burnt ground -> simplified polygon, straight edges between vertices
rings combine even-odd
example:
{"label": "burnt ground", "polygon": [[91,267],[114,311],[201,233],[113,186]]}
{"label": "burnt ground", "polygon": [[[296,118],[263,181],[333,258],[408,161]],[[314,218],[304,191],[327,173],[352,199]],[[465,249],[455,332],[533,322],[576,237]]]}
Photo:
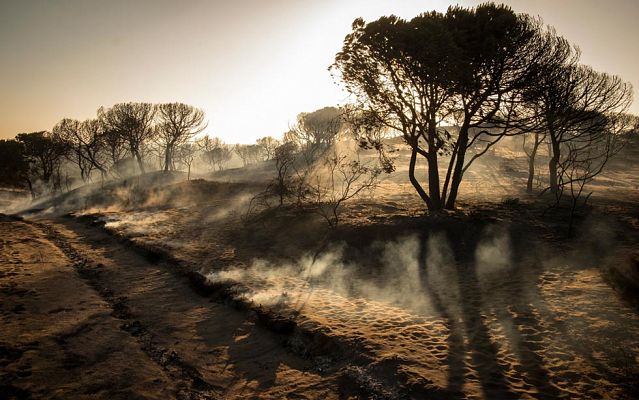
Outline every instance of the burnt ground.
{"label": "burnt ground", "polygon": [[122,398],[177,398],[184,399],[225,398],[337,398],[348,391],[337,383],[339,376],[335,370],[325,371],[286,348],[280,335],[257,325],[255,316],[211,301],[196,292],[186,279],[182,279],[164,265],[153,263],[104,232],[70,221],[45,220],[32,222],[3,218],[1,225],[3,234],[1,267],[2,331],[0,392],[4,398]]}
{"label": "burnt ground", "polygon": [[548,208],[548,200],[512,190],[518,178],[495,173],[501,163],[486,163],[490,183],[471,174],[457,212],[428,216],[409,189],[392,181],[384,183],[376,196],[349,204],[337,229],[329,229],[319,216],[285,208],[246,215],[246,207],[259,185],[252,183],[171,180],[114,184],[82,196],[73,193],[40,206],[24,220],[3,218],[2,286],[2,386],[14,398],[393,398],[636,398],[639,366],[636,247],[639,239],[638,201],[631,170],[615,171],[603,178],[587,207],[580,209],[572,232],[568,233],[566,208]]}

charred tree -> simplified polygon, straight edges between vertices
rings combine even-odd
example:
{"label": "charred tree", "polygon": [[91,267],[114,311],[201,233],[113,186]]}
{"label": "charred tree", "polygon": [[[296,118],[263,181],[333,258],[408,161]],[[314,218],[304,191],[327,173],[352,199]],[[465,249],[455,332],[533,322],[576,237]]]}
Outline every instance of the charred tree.
{"label": "charred tree", "polygon": [[244,167],[257,162],[261,159],[262,149],[259,145],[246,145],[238,144],[233,147],[234,152],[236,153],[241,160]]}
{"label": "charred tree", "polygon": [[182,103],[166,103],[157,106],[158,123],[157,128],[157,138],[163,148],[164,156],[163,168],[165,173],[170,170],[173,164],[173,159],[177,148],[185,143],[195,135],[203,131],[206,127],[204,120],[204,111]]}
{"label": "charred tree", "polygon": [[575,152],[591,153],[596,148],[606,153],[605,147],[597,147],[596,144],[606,142],[611,132],[611,121],[619,121],[620,116],[626,111],[632,101],[632,86],[618,77],[598,72],[587,66],[578,65],[576,55],[561,66],[557,73],[545,76],[536,90],[534,106],[538,115],[542,122],[538,131],[547,137],[549,145],[549,173],[547,189],[556,195],[560,193],[560,179],[562,164],[573,157]]}
{"label": "charred tree", "polygon": [[272,160],[275,155],[275,150],[281,145],[280,141],[270,136],[266,136],[256,140],[256,144],[262,148],[262,151],[266,160]]}
{"label": "charred tree", "polygon": [[22,133],[17,135],[16,140],[22,145],[24,158],[28,165],[28,177],[30,186],[37,180],[41,181],[44,185],[49,186],[54,190],[59,189],[59,177],[60,165],[63,159],[67,154],[68,149],[66,145],[55,138],[49,132],[41,131],[42,132]]}
{"label": "charred tree", "polygon": [[343,126],[343,111],[334,107],[325,107],[310,113],[303,112],[298,115],[296,124],[291,127],[289,131],[284,134],[284,142],[290,142],[295,144],[300,154],[307,160],[307,164],[311,164],[316,160],[335,143]]}
{"label": "charred tree", "polygon": [[[444,14],[436,12],[424,13],[408,21],[394,16],[382,18],[367,24],[360,18],[353,22],[353,32],[346,37],[342,51],[337,54],[332,69],[338,72],[348,91],[355,95],[360,112],[376,124],[401,133],[405,143],[410,147],[409,180],[430,211],[454,208],[463,175],[475,159],[483,154],[502,137],[513,132],[524,89],[535,85],[539,77],[554,67],[553,38],[544,32],[539,22],[525,15],[517,15],[508,7],[485,4],[473,9],[452,7]],[[426,189],[415,171],[419,159],[423,159],[427,167]],[[448,166],[442,183],[439,170],[439,156],[449,156]],[[484,148],[467,159],[467,150],[482,143]],[[456,121],[455,133],[443,127],[451,121]]]}
{"label": "charred tree", "polygon": [[0,185],[8,187],[23,188],[26,186],[30,193],[33,200],[36,196],[33,185],[32,180],[29,174],[29,163],[25,155],[23,143],[16,140],[0,140],[0,159],[2,159],[2,163],[0,163]]}
{"label": "charred tree", "polygon": [[52,130],[53,135],[60,141],[64,143],[68,146],[69,152],[68,156],[72,156],[71,161],[77,165],[80,171],[81,177],[86,182],[90,177],[92,169],[96,169],[100,171],[102,178],[106,175],[107,169],[105,155],[104,128],[102,123],[96,119],[91,119],[81,122],[71,119],[65,118],[58,123]]}
{"label": "charred tree", "polygon": [[[528,161],[528,175],[526,188],[526,192],[530,194],[533,193],[533,185],[535,174],[536,159],[539,148],[546,138],[546,135],[537,131],[529,134],[524,134],[523,149],[527,157]],[[529,149],[526,144],[526,141],[528,137],[532,137],[532,143]]]}
{"label": "charred tree", "polygon": [[116,133],[126,145],[132,157],[136,158],[140,172],[144,174],[145,170],[143,156],[143,147],[148,140],[152,138],[155,132],[153,128],[153,122],[155,114],[155,107],[149,103],[136,103],[131,102],[116,104],[109,109],[105,109],[101,107],[98,111],[99,118],[104,121],[108,130]]}
{"label": "charred tree", "polygon": [[232,156],[232,151],[231,147],[223,142],[220,138],[214,137],[212,138],[207,135],[196,141],[196,144],[201,151],[203,160],[208,164],[210,169],[213,170],[216,166],[219,171],[223,170],[227,162],[231,160]]}

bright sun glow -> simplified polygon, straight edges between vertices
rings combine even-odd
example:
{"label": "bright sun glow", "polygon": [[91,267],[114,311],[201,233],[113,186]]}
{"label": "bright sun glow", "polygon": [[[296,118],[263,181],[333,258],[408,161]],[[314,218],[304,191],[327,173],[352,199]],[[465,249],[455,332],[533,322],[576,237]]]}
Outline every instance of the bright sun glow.
{"label": "bright sun glow", "polygon": [[[309,1],[276,0],[267,2],[251,0],[229,2],[193,1],[185,3],[163,0],[130,2],[120,1],[98,3],[81,1],[33,3],[2,3],[0,15],[0,86],[3,90],[0,106],[0,137],[13,137],[16,133],[50,129],[63,117],[82,119],[93,117],[97,108],[127,101],[169,102],[180,101],[203,108],[209,122],[207,133],[233,143],[249,143],[264,135],[281,136],[299,113],[346,102],[347,95],[327,71],[356,17],[371,21],[383,15],[394,14],[408,18],[428,10],[444,11],[452,2],[439,0]],[[637,83],[637,76],[628,57],[637,57],[638,52],[629,52],[621,42],[613,39],[623,25],[619,19],[631,14],[632,5],[625,4],[607,27],[598,5],[578,10],[564,2],[513,0],[507,2],[517,11],[539,15],[582,48],[584,62]],[[596,35],[580,21],[597,20]],[[477,1],[459,1],[462,6],[477,6]],[[637,113],[639,105],[630,110]]]}

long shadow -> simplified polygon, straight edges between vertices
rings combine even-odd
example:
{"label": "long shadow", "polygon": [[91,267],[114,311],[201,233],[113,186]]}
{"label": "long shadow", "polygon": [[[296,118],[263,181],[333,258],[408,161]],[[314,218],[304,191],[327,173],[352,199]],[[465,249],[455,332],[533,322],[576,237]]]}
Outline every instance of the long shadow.
{"label": "long shadow", "polygon": [[196,331],[206,344],[206,348],[226,351],[228,359],[222,370],[225,371],[232,367],[233,377],[225,388],[225,396],[241,379],[245,380],[241,393],[245,391],[251,382],[255,382],[257,391],[266,390],[276,383],[278,370],[282,364],[301,371],[308,369],[308,365],[289,354],[282,352],[279,339],[271,336],[270,332],[265,331],[260,327],[241,318],[229,318],[222,322],[219,318],[209,318],[198,322]]}
{"label": "long shadow", "polygon": [[466,334],[469,344],[473,365],[479,376],[481,386],[486,398],[514,399],[519,397],[512,392],[505,377],[505,371],[503,367],[498,361],[498,350],[491,338],[489,330],[485,323],[485,318],[482,312],[482,303],[481,290],[475,268],[468,267],[463,269],[458,274],[458,283],[460,291],[460,306]]}
{"label": "long shadow", "polygon": [[[534,250],[538,244],[532,242],[519,232],[509,232],[513,251],[511,262],[511,278],[508,283],[508,287],[503,292],[498,288],[492,290],[492,308],[502,324],[512,323],[516,329],[505,330],[506,335],[518,357],[521,367],[526,376],[526,382],[536,388],[540,399],[553,399],[558,397],[562,394],[551,382],[549,372],[545,367],[545,362],[541,354],[545,349],[543,342],[543,336],[549,329],[543,325],[553,325],[552,320],[542,321],[539,315],[551,316],[544,303],[537,282],[543,270],[540,257]],[[514,292],[518,296],[511,296]]]}
{"label": "long shadow", "polygon": [[451,394],[456,395],[460,398],[464,398],[463,389],[465,377],[465,351],[464,340],[459,322],[456,319],[448,310],[443,300],[428,278],[426,261],[428,254],[425,244],[427,240],[426,235],[422,234],[420,242],[418,261],[419,269],[419,275],[422,286],[429,297],[436,313],[440,315],[446,322],[449,332],[447,339],[448,352],[445,361],[448,367],[447,389]]}
{"label": "long shadow", "polygon": [[[482,289],[482,284],[490,286],[483,288],[484,292],[491,294],[482,300],[485,312],[493,312],[497,317],[514,352],[518,359],[520,366],[513,366],[518,377],[537,389],[537,399],[553,399],[560,396],[561,392],[551,384],[548,371],[544,366],[544,360],[541,354],[544,349],[543,340],[545,329],[532,303],[539,304],[541,298],[536,282],[541,269],[534,265],[538,260],[529,260],[531,251],[530,242],[519,232],[508,231],[512,253],[510,268],[491,278],[484,277],[481,282],[477,272],[480,260],[476,260],[476,252],[471,252],[472,256],[466,264],[465,273],[460,279],[460,285],[466,285],[467,289],[463,291],[471,298],[464,299],[463,303],[472,305],[463,307],[465,318],[472,322],[466,328],[472,328],[477,318],[477,312],[481,312],[481,306],[477,297]],[[478,344],[491,343],[488,331],[479,326],[480,339]],[[472,246],[476,249],[479,244],[478,241]],[[477,296],[471,296],[476,292]]]}
{"label": "long shadow", "polygon": [[508,325],[512,329],[503,329],[510,345],[518,359],[520,366],[514,366],[520,376],[524,374],[526,383],[535,387],[538,393],[536,398],[543,399],[551,399],[558,398],[562,393],[551,384],[548,370],[544,366],[545,362],[541,354],[545,349],[543,342],[544,328],[541,321],[527,296],[523,295],[527,291],[529,284],[518,278],[509,283],[510,287],[508,291],[523,294],[517,298],[507,298],[507,294],[494,293],[497,299],[492,302],[491,308],[504,327]]}
{"label": "long shadow", "polygon": [[[473,266],[464,268],[463,257],[459,251],[455,251],[455,261],[457,272],[457,278],[449,281],[451,291],[457,290],[459,295],[458,306],[462,323],[457,323],[453,317],[445,312],[441,314],[448,320],[450,334],[448,339],[449,345],[449,389],[454,390],[460,389],[464,381],[464,358],[466,351],[470,352],[473,367],[477,374],[482,391],[486,399],[515,399],[519,397],[512,392],[506,379],[504,369],[498,361],[498,353],[497,348],[491,339],[489,330],[485,323],[482,313],[481,289],[478,278]],[[436,293],[428,277],[428,269],[434,267],[428,265],[428,233],[424,232],[421,236],[421,248],[419,256],[420,277],[426,291],[436,308],[442,309],[442,299]],[[468,346],[465,350],[460,344],[465,336],[468,342]]]}
{"label": "long shadow", "polygon": [[[548,372],[543,366],[539,353],[546,349],[539,345],[544,334],[542,330],[544,326],[555,334],[553,346],[559,350],[559,357],[566,357],[566,360],[573,360],[576,356],[586,361],[594,369],[585,376],[582,395],[586,397],[592,394],[591,390],[602,387],[598,380],[607,380],[623,392],[622,398],[637,398],[638,390],[636,377],[623,374],[636,369],[637,363],[633,358],[624,360],[624,351],[630,346],[617,339],[626,337],[632,326],[624,324],[607,324],[603,326],[590,326],[591,321],[586,318],[573,317],[571,322],[553,319],[554,312],[543,302],[534,302],[534,307],[528,302],[520,302],[510,305],[514,315],[509,317],[521,327],[520,331],[525,331],[522,335],[525,339],[520,345],[519,355],[532,383],[542,395],[540,398],[554,398],[561,391],[548,383]],[[589,310],[581,305],[579,311],[594,313],[598,319],[612,321],[619,315],[614,314],[608,318],[606,309]],[[570,377],[577,377],[578,371],[571,369],[558,370],[559,375],[566,373],[563,380],[573,383]],[[596,265],[602,258],[596,253],[589,261]],[[525,289],[530,280],[526,281],[519,282],[521,288]],[[601,352],[606,355],[607,360],[594,355]],[[609,347],[614,340],[616,347]],[[610,365],[617,363],[617,370]],[[537,316],[544,315],[543,321]],[[578,265],[585,262],[579,259]]]}

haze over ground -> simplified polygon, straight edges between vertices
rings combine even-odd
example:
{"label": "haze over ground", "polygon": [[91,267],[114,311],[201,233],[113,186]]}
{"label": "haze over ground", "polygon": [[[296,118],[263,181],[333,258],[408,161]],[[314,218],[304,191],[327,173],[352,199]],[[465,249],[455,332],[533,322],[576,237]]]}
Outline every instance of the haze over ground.
{"label": "haze over ground", "polygon": [[[18,1],[2,0],[0,6],[0,138],[10,138],[21,132],[48,130],[63,117],[82,119],[93,117],[97,108],[127,101],[167,102],[180,101],[205,109],[209,123],[208,133],[230,142],[252,142],[258,137],[282,134],[298,113],[347,101],[346,95],[333,80],[327,70],[355,18],[360,16],[370,21],[382,15],[395,14],[409,18],[423,11],[436,10],[443,11],[450,5],[475,6],[481,1],[421,1],[399,0],[299,1],[289,0],[191,1],[183,3],[175,1]],[[562,1],[504,0],[516,11],[539,16],[583,51],[582,62],[602,71],[618,75],[639,87],[637,40],[639,29],[634,20],[639,13],[639,2],[633,0],[597,1],[568,0]],[[639,115],[639,103],[635,102],[629,112]]]}

